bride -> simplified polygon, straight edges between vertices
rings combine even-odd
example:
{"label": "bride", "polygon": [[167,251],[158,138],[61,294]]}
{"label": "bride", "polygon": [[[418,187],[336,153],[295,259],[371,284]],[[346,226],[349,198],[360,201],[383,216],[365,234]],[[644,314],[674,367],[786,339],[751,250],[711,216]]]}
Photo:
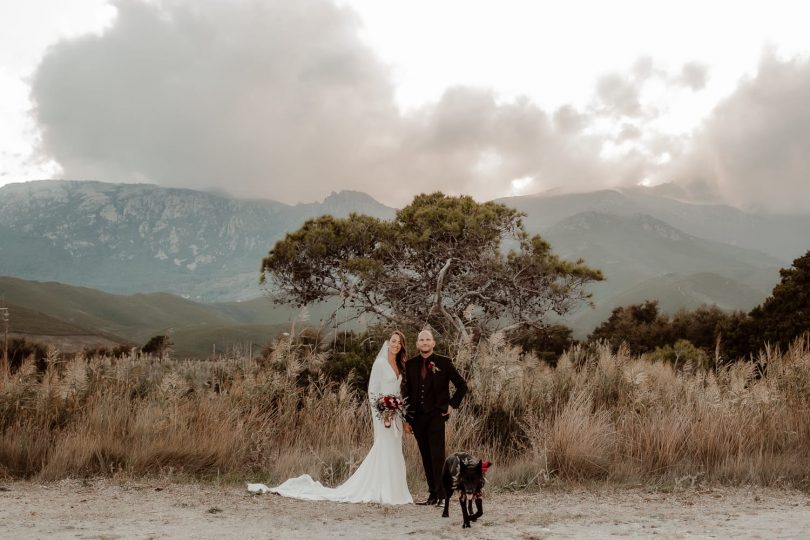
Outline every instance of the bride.
{"label": "bride", "polygon": [[248,490],[254,492],[272,492],[284,496],[307,500],[324,500],[341,502],[362,503],[372,502],[388,504],[408,504],[413,502],[406,480],[406,469],[402,446],[402,420],[398,415],[391,427],[386,427],[373,411],[375,406],[375,397],[381,395],[401,395],[401,385],[407,356],[404,335],[396,330],[383,345],[373,364],[368,389],[369,400],[372,410],[374,444],[362,463],[352,476],[341,485],[334,488],[324,486],[307,475],[289,479],[277,487],[269,488],[262,484],[248,484]]}

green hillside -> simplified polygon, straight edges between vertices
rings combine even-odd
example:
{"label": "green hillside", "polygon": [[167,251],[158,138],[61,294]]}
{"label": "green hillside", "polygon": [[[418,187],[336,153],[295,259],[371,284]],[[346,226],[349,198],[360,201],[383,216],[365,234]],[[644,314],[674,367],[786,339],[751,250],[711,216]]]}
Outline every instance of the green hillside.
{"label": "green hillside", "polygon": [[563,220],[545,232],[544,236],[563,258],[574,260],[582,258],[590,265],[601,269],[607,279],[593,290],[603,289],[608,297],[639,285],[649,279],[670,274],[685,275],[704,273],[722,275],[766,293],[778,281],[778,270],[786,263],[760,252],[702,239],[685,233],[661,221],[646,215],[637,215],[629,217],[593,212],[584,212]]}
{"label": "green hillside", "polygon": [[38,282],[0,276],[0,297],[4,297],[11,313],[11,331],[21,335],[62,336],[58,343],[65,348],[78,349],[92,337],[99,337],[110,342],[143,345],[151,336],[170,333],[175,344],[174,350],[177,356],[203,358],[215,351],[219,354],[242,346],[246,353],[252,345],[256,351],[280,332],[289,329],[292,321],[297,319],[300,324],[318,324],[331,313],[332,306],[319,305],[303,311],[287,306],[274,305],[267,297],[250,301],[218,304],[205,304],[193,302],[167,293],[117,295],[83,287],[78,287],[52,282]]}
{"label": "green hillside", "polygon": [[5,303],[11,315],[10,324],[10,331],[15,334],[32,335],[67,336],[99,336],[122,343],[127,341],[117,336],[92,330],[66,322],[29,308],[10,303]]}
{"label": "green hillside", "polygon": [[101,332],[120,336],[138,343],[143,342],[156,333],[164,332],[171,328],[188,328],[214,325],[218,326],[230,324],[234,322],[214,308],[165,293],[125,295],[116,295],[84,287],[76,287],[54,282],[37,282],[8,277],[0,277],[0,295],[4,295],[7,301],[16,305],[41,312],[55,319],[96,332]]}
{"label": "green hillside", "polygon": [[748,311],[763,301],[767,294],[726,277],[711,273],[704,272],[684,276],[673,274],[648,279],[637,285],[617,294],[595,299],[596,309],[584,311],[570,322],[578,337],[583,337],[589,333],[599,324],[607,319],[615,307],[641,303],[647,300],[657,300],[662,311],[670,314],[682,308],[691,310],[703,305],[714,305],[725,310],[739,310]]}

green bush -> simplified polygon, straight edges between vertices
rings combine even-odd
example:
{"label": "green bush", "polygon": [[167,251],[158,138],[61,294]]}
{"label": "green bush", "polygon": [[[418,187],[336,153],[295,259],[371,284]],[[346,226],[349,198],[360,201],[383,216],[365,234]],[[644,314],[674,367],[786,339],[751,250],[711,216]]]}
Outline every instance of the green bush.
{"label": "green bush", "polygon": [[648,357],[654,361],[659,361],[671,364],[676,368],[690,365],[704,370],[713,367],[713,362],[711,357],[703,350],[697,347],[687,340],[683,339],[679,339],[674,345],[666,345],[655,349]]}

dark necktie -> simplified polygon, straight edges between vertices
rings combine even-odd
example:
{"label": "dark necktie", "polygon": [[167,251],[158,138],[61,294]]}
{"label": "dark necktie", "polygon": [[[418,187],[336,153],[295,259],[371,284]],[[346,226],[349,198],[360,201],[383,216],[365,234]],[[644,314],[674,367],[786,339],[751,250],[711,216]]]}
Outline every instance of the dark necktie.
{"label": "dark necktie", "polygon": [[428,367],[427,369],[428,360],[424,358],[422,358],[421,369],[421,380],[425,380],[427,376]]}

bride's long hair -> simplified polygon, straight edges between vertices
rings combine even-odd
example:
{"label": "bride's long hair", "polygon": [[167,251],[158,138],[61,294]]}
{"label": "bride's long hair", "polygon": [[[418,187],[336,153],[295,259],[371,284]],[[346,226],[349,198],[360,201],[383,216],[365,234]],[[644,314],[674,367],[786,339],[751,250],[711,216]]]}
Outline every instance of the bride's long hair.
{"label": "bride's long hair", "polygon": [[402,375],[401,384],[401,395],[404,396],[405,380],[406,378],[405,365],[408,359],[405,336],[400,330],[394,330],[391,334],[391,336],[396,335],[400,338],[400,349],[396,356],[395,361],[398,371]]}

